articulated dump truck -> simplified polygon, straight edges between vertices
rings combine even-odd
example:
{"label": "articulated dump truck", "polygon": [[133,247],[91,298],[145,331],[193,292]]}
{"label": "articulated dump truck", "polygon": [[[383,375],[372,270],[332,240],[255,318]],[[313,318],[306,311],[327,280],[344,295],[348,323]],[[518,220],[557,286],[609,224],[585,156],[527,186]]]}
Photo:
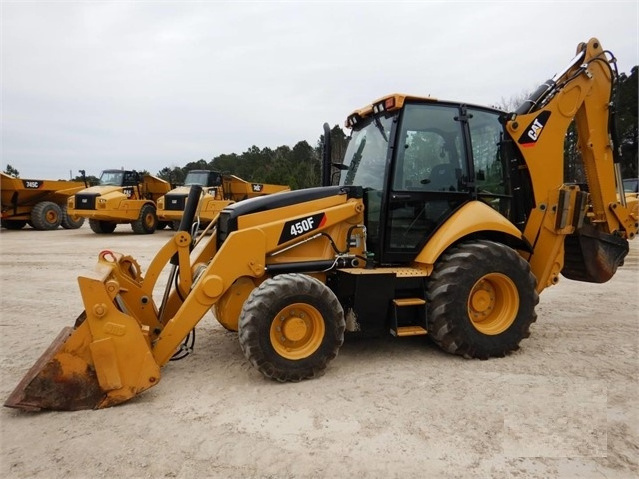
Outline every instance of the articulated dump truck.
{"label": "articulated dump truck", "polygon": [[202,196],[198,204],[196,219],[200,225],[205,226],[216,220],[222,210],[227,206],[235,202],[247,199],[290,190],[289,186],[249,182],[233,175],[228,175],[212,170],[192,170],[187,173],[184,185],[177,187],[158,199],[157,204],[157,213],[159,220],[170,223],[173,229],[177,230],[184,212],[186,202],[191,186],[197,185],[202,187]]}
{"label": "articulated dump truck", "polygon": [[[468,358],[502,357],[518,349],[537,317],[538,294],[564,277],[599,284],[610,280],[623,262],[639,226],[635,206],[623,194],[614,126],[614,86],[618,76],[614,57],[594,38],[577,46],[576,55],[566,68],[536,90],[516,111],[508,112],[469,104],[401,94],[389,94],[347,116],[346,125],[352,132],[342,163],[332,165],[328,141],[325,146],[322,186],[244,200],[223,208],[209,235],[193,238],[190,233],[202,187],[192,186],[179,230],[158,252],[145,273],[131,256],[105,251],[100,253],[95,271],[78,277],[84,308],[73,326],[65,329],[17,386],[4,405],[25,410],[103,408],[122,403],[159,383],[162,367],[185,350],[181,347],[209,309],[226,329],[238,332],[239,345],[250,363],[268,378],[283,382],[304,380],[322,375],[348,335],[390,335],[400,338],[426,334],[445,351]],[[564,137],[574,119],[587,182],[580,184],[564,181]],[[168,278],[155,303],[153,292],[166,265]]]}
{"label": "articulated dump truck", "polygon": [[170,191],[171,187],[169,183],[152,175],[142,174],[134,170],[120,170],[115,169],[102,171],[98,185],[87,188],[70,197],[67,203],[67,209],[70,213],[89,220],[89,224],[93,232],[97,234],[112,234],[118,224],[130,224],[134,234],[152,234],[158,229],[167,225],[159,223],[157,215],[155,202],[163,195]]}
{"label": "articulated dump truck", "polygon": [[88,186],[84,182],[60,180],[24,179],[13,177],[1,172],[0,177],[1,207],[1,223],[3,228],[14,230],[22,229],[28,224],[38,230],[53,230],[61,226],[66,229],[76,229],[82,226],[84,219],[67,211],[67,199]]}

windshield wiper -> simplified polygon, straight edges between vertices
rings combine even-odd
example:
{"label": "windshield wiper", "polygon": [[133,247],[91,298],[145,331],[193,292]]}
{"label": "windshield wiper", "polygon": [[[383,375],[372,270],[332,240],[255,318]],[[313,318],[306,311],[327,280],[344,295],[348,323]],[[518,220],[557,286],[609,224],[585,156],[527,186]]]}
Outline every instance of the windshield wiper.
{"label": "windshield wiper", "polygon": [[375,125],[381,134],[384,140],[388,143],[388,139],[385,132],[382,124],[378,117],[374,116],[376,117],[373,117],[373,121]]}

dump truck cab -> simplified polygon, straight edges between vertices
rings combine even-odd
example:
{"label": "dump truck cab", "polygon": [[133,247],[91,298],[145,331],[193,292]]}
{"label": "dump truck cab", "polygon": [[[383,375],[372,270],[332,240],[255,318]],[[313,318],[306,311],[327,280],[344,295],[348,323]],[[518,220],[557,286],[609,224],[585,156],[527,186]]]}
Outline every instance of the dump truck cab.
{"label": "dump truck cab", "polygon": [[198,223],[203,226],[216,221],[220,213],[225,207],[234,202],[291,189],[287,186],[266,184],[246,181],[236,176],[225,174],[212,170],[192,170],[187,173],[184,184],[172,190],[157,201],[157,212],[159,220],[171,222],[173,229],[177,230],[184,212],[187,197],[192,186],[201,186],[201,197],[197,212]]}
{"label": "dump truck cab", "polygon": [[112,233],[118,224],[130,224],[134,232],[138,234],[146,234],[153,233],[158,227],[159,223],[157,218],[155,201],[171,189],[169,183],[151,175],[143,175],[134,170],[124,170],[111,169],[102,171],[98,185],[86,189],[69,198],[67,205],[67,210],[78,216],[88,218],[91,229],[96,233],[101,234]]}
{"label": "dump truck cab", "polygon": [[231,201],[224,201],[222,190],[222,177],[221,173],[211,170],[192,170],[188,172],[183,185],[173,189],[163,196],[158,199],[157,206],[157,210],[158,218],[162,221],[170,222],[174,230],[177,230],[185,207],[186,202],[191,186],[196,185],[202,187],[203,202],[215,201],[208,206],[217,206],[216,208],[204,207],[200,215],[203,224],[208,223],[214,219],[224,206],[228,205]]}

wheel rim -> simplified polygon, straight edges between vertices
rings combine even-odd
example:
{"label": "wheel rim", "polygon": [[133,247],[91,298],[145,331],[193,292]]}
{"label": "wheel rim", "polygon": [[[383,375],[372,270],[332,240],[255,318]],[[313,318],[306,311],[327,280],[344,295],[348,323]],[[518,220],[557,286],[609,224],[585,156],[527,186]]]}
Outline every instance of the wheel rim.
{"label": "wheel rim", "polygon": [[469,317],[473,326],[480,332],[487,335],[496,335],[505,331],[513,324],[519,309],[519,294],[515,284],[508,276],[498,273],[490,273],[480,278],[474,285],[470,293],[467,307]]}
{"label": "wheel rim", "polygon": [[304,303],[295,303],[284,308],[275,316],[270,329],[270,339],[275,352],[286,359],[295,360],[306,358],[315,352],[321,344],[325,333],[325,325],[321,314],[314,306]]}
{"label": "wheel rim", "polygon": [[58,215],[56,211],[52,209],[49,209],[45,214],[45,219],[47,223],[52,224],[56,223],[58,220]]}
{"label": "wheel rim", "polygon": [[154,217],[152,213],[147,213],[145,216],[144,220],[147,227],[150,228],[153,226],[154,222]]}

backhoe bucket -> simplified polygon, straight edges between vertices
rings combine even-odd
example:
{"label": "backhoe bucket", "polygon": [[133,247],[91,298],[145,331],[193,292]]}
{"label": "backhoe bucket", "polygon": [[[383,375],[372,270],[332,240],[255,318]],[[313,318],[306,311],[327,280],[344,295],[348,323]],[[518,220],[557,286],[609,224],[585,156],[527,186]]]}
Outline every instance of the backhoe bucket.
{"label": "backhoe bucket", "polygon": [[611,279],[619,266],[623,265],[624,260],[629,251],[629,245],[626,239],[616,236],[599,232],[590,226],[585,226],[575,234],[567,236],[565,242],[565,255],[564,266],[561,272],[564,277],[577,281],[596,283],[604,283]]}
{"label": "backhoe bucket", "polygon": [[65,327],[45,352],[27,373],[3,405],[9,407],[32,411],[45,409],[56,410],[73,410],[105,408],[125,401],[156,384],[160,378],[160,369],[151,352],[148,327],[143,325],[134,317],[123,312],[127,310],[119,295],[120,289],[115,281],[109,277],[110,268],[102,268],[102,275],[78,278],[86,312],[79,317],[74,328]]}

